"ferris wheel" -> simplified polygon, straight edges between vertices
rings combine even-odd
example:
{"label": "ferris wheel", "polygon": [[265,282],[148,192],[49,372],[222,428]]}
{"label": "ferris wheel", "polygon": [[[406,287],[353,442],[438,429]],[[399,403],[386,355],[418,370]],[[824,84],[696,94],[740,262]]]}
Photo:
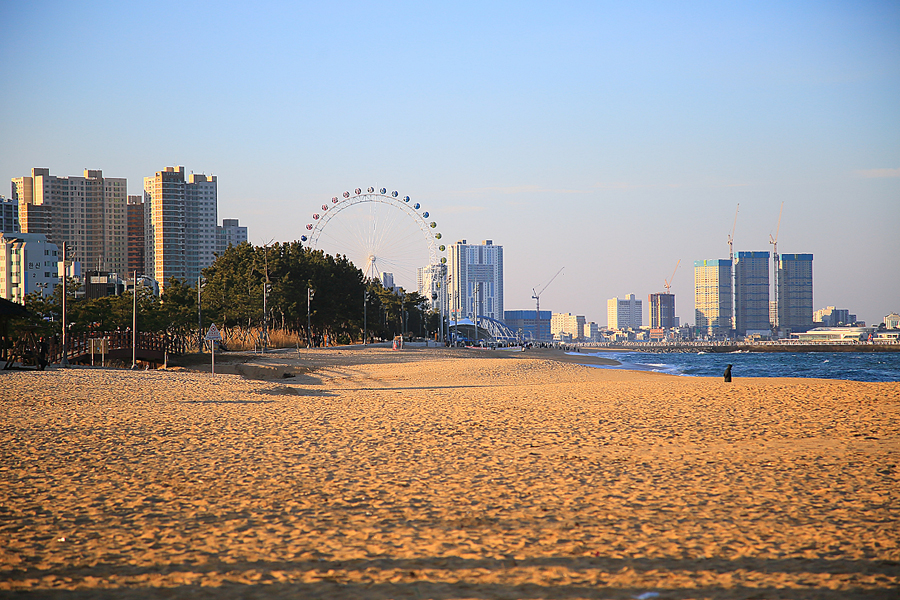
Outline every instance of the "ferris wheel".
{"label": "ferris wheel", "polygon": [[334,255],[344,255],[360,269],[368,279],[380,279],[381,272],[393,273],[395,284],[410,290],[417,289],[417,268],[446,263],[445,252],[446,246],[440,242],[442,235],[437,230],[437,224],[420,204],[385,188],[368,187],[365,191],[359,188],[331,198],[311,214],[311,222],[306,225],[307,234],[301,236],[301,241],[313,248]]}

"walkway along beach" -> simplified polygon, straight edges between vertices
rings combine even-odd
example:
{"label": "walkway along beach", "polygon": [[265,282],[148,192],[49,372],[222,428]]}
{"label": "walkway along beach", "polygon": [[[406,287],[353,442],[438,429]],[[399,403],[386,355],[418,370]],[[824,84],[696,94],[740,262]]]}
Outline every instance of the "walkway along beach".
{"label": "walkway along beach", "polygon": [[30,589],[23,597],[404,598],[895,598],[900,584],[900,465],[900,384],[797,379],[693,378],[590,368],[543,358],[558,354],[362,348],[297,351],[260,358],[260,373],[277,373],[277,381],[193,372],[78,369],[1,373],[0,466],[0,598]]}

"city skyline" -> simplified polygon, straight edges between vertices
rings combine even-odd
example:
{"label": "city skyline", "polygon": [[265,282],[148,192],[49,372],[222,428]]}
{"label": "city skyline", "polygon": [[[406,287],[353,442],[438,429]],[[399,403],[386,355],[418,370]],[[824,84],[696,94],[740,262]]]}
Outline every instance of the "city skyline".
{"label": "city skyline", "polygon": [[[492,239],[505,248],[505,309],[535,309],[531,294],[565,265],[565,272],[541,295],[542,309],[579,314],[600,323],[607,299],[631,293],[642,299],[663,290],[679,258],[683,264],[670,283],[681,323],[694,323],[692,261],[728,256],[727,240],[739,202],[734,251],[770,251],[769,236],[778,233],[779,252],[815,254],[813,308],[838,305],[872,325],[900,307],[899,242],[893,230],[900,193],[900,8],[892,3],[684,6],[566,3],[550,11],[533,5],[375,6],[265,3],[251,13],[234,2],[208,9],[169,3],[140,7],[93,2],[70,6],[40,2],[0,6],[0,16],[9,26],[0,43],[0,72],[8,87],[0,99],[0,176],[7,182],[39,166],[65,177],[91,169],[128,179],[127,194],[141,194],[141,180],[166,165],[188,165],[198,173],[217,174],[219,214],[238,217],[256,243],[299,240],[310,211],[345,189],[385,185],[428,205],[447,241]],[[72,45],[70,32],[89,27],[96,34]],[[148,74],[164,69],[170,84],[154,85]]]}

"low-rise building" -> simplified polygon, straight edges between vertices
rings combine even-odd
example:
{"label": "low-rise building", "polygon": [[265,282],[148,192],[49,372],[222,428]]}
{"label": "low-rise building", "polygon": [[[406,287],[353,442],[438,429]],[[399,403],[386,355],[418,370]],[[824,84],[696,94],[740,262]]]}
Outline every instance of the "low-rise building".
{"label": "low-rise building", "polygon": [[884,317],[883,322],[887,329],[900,329],[900,314],[893,312]]}
{"label": "low-rise building", "polygon": [[522,339],[529,341],[548,341],[552,339],[551,328],[551,311],[540,311],[539,316],[536,310],[513,310],[504,312],[504,322],[512,331],[517,333],[521,332]]}
{"label": "low-rise building", "polygon": [[574,315],[570,313],[552,313],[550,328],[553,339],[563,341],[581,341],[586,321],[584,315]]}
{"label": "low-rise building", "polygon": [[832,305],[815,311],[813,318],[814,324],[818,327],[835,327],[843,325],[850,325],[856,323],[857,319],[855,314],[850,314],[848,309],[838,309]]}
{"label": "low-rise building", "polygon": [[59,264],[61,257],[57,246],[49,242],[44,234],[30,234],[1,232],[0,237],[0,297],[23,305],[26,294],[38,291],[48,295],[53,293],[54,287],[59,281]]}
{"label": "low-rise building", "polygon": [[866,341],[870,339],[874,330],[872,327],[818,327],[804,332],[794,333],[791,334],[791,339],[796,340],[811,342],[846,341]]}
{"label": "low-rise building", "polygon": [[216,231],[216,252],[219,256],[230,246],[235,246],[248,241],[248,234],[247,227],[239,225],[239,219],[223,219],[221,226],[217,226]]}

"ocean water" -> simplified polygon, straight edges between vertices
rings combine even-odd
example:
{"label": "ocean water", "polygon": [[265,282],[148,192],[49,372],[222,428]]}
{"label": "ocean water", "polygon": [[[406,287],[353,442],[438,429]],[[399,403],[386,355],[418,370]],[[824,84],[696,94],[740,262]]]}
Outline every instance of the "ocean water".
{"label": "ocean water", "polygon": [[652,371],[687,376],[722,377],[726,365],[732,364],[732,378],[749,377],[788,377],[838,379],[873,382],[888,381],[900,381],[900,352],[856,353],[783,353],[779,352],[763,353],[657,353],[635,352],[600,352],[568,353],[574,355],[589,355],[621,361],[621,366],[607,366],[587,365],[603,368]]}

